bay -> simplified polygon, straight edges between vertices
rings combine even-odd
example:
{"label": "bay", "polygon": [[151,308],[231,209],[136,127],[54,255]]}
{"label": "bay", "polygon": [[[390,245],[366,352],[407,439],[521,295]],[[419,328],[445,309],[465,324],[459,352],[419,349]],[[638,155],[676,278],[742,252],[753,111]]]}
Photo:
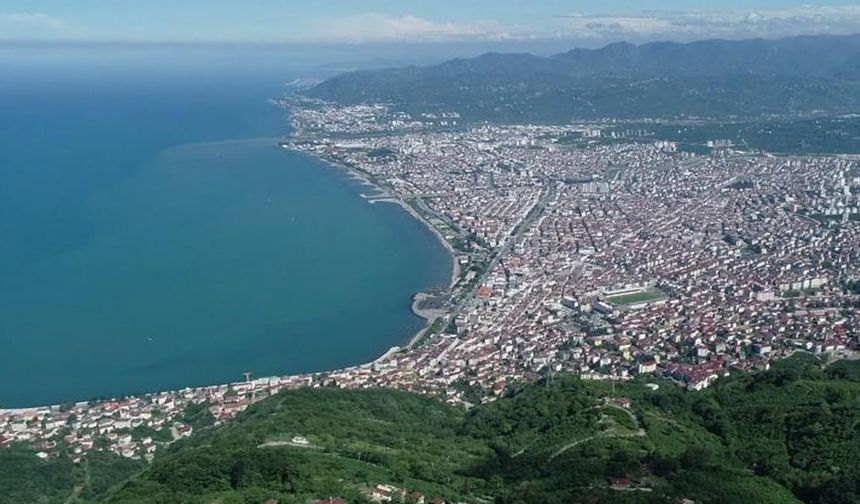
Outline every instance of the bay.
{"label": "bay", "polygon": [[418,291],[448,283],[451,259],[429,231],[395,204],[369,204],[360,194],[367,190],[338,169],[277,147],[278,140],[288,133],[285,115],[266,101],[282,92],[281,83],[290,77],[269,71],[259,77],[227,70],[160,76],[145,72],[118,74],[111,68],[52,75],[50,66],[0,81],[0,407],[19,407],[235,381],[247,370],[257,376],[326,370],[366,362],[392,346],[404,344],[424,323],[409,311],[411,296]]}

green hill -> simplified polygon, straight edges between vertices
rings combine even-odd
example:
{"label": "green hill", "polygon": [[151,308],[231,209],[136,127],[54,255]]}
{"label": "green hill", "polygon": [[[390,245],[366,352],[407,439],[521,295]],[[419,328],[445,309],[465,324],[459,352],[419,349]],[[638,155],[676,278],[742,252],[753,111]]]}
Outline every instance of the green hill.
{"label": "green hill", "polygon": [[[641,381],[614,385],[562,376],[514,390],[495,402],[469,409],[448,405],[434,398],[387,390],[308,389],[285,392],[251,407],[235,421],[219,428],[205,430],[175,444],[140,473],[113,487],[68,502],[143,503],[262,503],[274,498],[282,503],[304,503],[337,495],[351,502],[367,502],[370,489],[380,483],[452,502],[497,503],[572,502],[677,502],[685,498],[701,503],[858,503],[860,474],[860,376],[855,362],[840,363],[824,371],[810,360],[797,358],[761,374],[728,378],[703,392],[689,392],[664,382],[654,391]],[[39,480],[69,492],[81,469],[63,467]],[[62,502],[49,498],[63,493],[57,489],[42,502]]]}
{"label": "green hill", "polygon": [[751,117],[818,113],[843,114],[860,110],[860,83],[856,63],[860,54],[860,35],[791,37],[777,40],[708,40],[689,43],[656,42],[640,45],[617,43],[598,49],[577,49],[547,57],[519,54],[488,53],[474,58],[453,60],[428,67],[411,67],[344,73],[323,82],[307,91],[309,96],[342,103],[383,102],[413,113],[457,110],[465,121],[488,121],[565,123],[571,120],[608,117],[623,118],[693,116],[723,118],[730,116]]}

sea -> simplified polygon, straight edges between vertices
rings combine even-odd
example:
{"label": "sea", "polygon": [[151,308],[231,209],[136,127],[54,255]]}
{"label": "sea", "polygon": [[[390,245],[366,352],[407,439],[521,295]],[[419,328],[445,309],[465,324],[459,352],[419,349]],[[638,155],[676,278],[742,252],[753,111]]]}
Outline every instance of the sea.
{"label": "sea", "polygon": [[394,203],[368,203],[361,195],[371,190],[337,168],[277,146],[290,132],[286,112],[269,103],[287,91],[283,83],[310,73],[271,53],[258,57],[212,50],[179,54],[170,50],[48,49],[34,48],[0,51],[0,409],[55,404],[238,381],[245,372],[265,376],[328,370],[368,362],[393,346],[405,344],[426,323],[409,310],[414,293],[449,283],[452,259],[430,231]]}

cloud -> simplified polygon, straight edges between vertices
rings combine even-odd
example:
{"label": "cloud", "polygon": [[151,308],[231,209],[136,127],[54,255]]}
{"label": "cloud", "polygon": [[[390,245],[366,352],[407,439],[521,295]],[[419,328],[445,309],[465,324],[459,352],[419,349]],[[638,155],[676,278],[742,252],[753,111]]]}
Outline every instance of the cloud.
{"label": "cloud", "polygon": [[62,20],[42,13],[34,12],[16,12],[14,13],[0,13],[0,38],[5,39],[28,38],[37,38],[48,36],[63,35],[69,33],[69,26]]}
{"label": "cloud", "polygon": [[308,38],[324,42],[462,41],[572,40],[587,44],[599,44],[623,39],[642,42],[652,40],[691,40],[707,38],[745,38],[760,37],[771,38],[803,34],[844,34],[860,32],[860,4],[837,6],[818,6],[806,5],[777,9],[723,11],[646,11],[615,15],[585,14],[572,14],[562,15],[529,25],[503,24],[494,20],[474,21],[432,21],[411,15],[393,16],[377,13],[367,13],[314,20],[306,25]]}
{"label": "cloud", "polygon": [[624,37],[635,37],[683,39],[714,37],[734,38],[753,37],[777,37],[804,34],[843,34],[860,32],[860,5],[830,6],[817,6],[806,5],[781,9],[734,11],[698,11],[646,12],[623,16],[574,14],[561,16],[554,36],[605,39]]}
{"label": "cloud", "polygon": [[[504,46],[514,49],[518,41],[587,46],[597,46],[613,41],[645,42],[655,40],[671,40],[684,41],[707,38],[741,38],[762,37],[771,38],[802,34],[843,34],[860,32],[860,2],[849,5],[834,6],[806,5],[776,9],[646,11],[606,14],[575,13],[535,19],[534,15],[524,16],[530,22],[521,24],[515,19],[495,20],[490,17],[480,20],[426,19],[409,14],[397,15],[369,12],[294,21],[279,28],[275,26],[257,31],[248,31],[240,16],[236,21],[236,32],[201,33],[213,40],[223,40],[227,34],[238,40],[297,43],[428,42],[450,41],[471,42],[508,42]],[[92,28],[37,12],[0,13],[0,40],[90,40],[94,34]],[[184,30],[175,40],[189,39],[189,30]],[[105,33],[106,40],[110,40],[110,33]]]}
{"label": "cloud", "polygon": [[416,17],[412,15],[392,16],[376,13],[363,13],[356,15],[319,19],[309,23],[310,32],[314,34],[313,37],[322,41],[345,42],[425,41],[465,40],[474,39],[502,39],[508,36],[498,23],[482,21],[470,22],[436,22]]}

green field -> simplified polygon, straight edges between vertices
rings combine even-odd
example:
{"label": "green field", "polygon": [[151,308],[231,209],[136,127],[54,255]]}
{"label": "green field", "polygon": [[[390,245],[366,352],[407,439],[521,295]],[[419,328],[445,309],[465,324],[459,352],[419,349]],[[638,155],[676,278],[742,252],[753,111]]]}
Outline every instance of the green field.
{"label": "green field", "polygon": [[657,301],[663,299],[664,295],[658,291],[646,290],[646,291],[610,296],[606,296],[606,301],[611,304],[618,306],[637,304],[640,303]]}

